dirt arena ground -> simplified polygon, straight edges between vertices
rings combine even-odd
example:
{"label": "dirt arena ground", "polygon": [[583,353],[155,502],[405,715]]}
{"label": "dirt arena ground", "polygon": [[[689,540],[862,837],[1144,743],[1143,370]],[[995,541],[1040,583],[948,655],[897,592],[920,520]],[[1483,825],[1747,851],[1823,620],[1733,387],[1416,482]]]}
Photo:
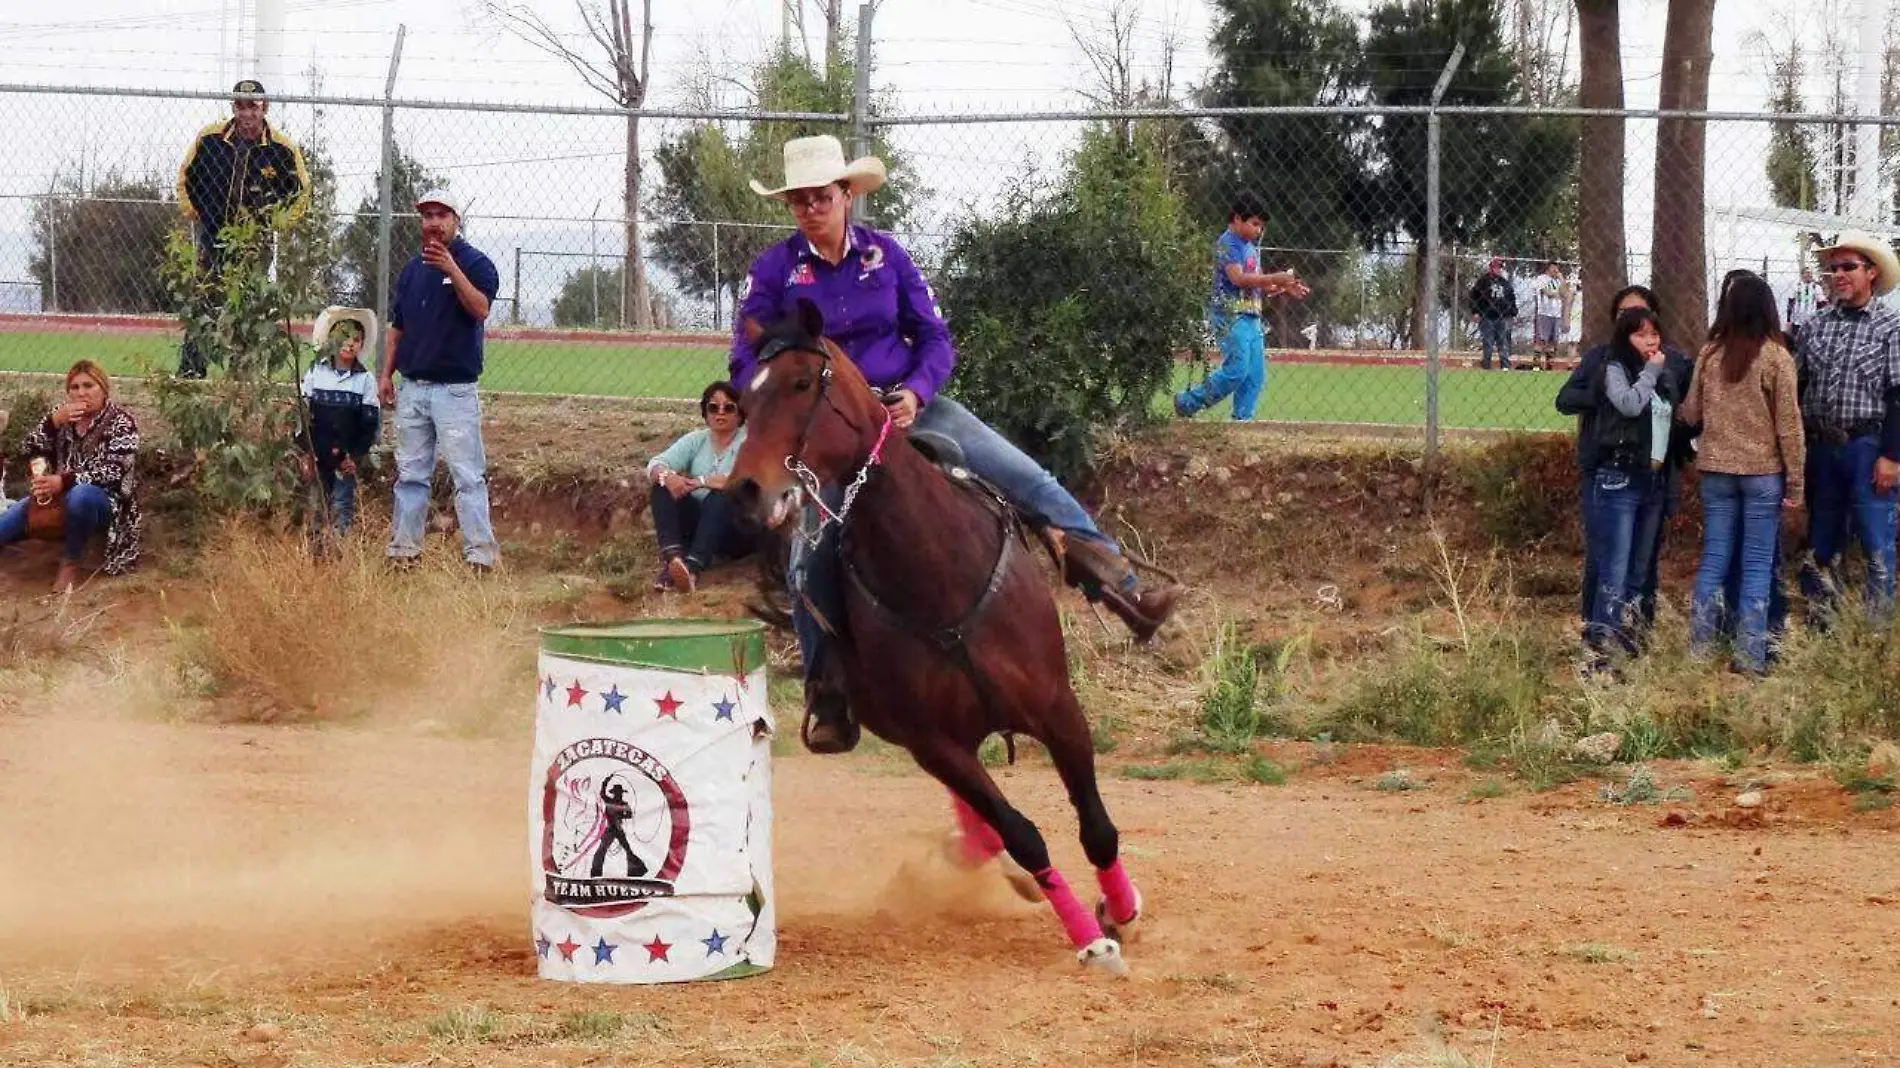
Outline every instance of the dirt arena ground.
{"label": "dirt arena ground", "polygon": [[[1132,781],[1109,770],[1106,791],[1151,914],[1123,982],[1081,974],[1046,910],[1014,901],[991,872],[959,879],[930,859],[947,814],[936,788],[889,753],[782,757],[775,766],[781,953],[771,974],[719,984],[598,989],[537,981],[526,918],[526,738],[459,740],[427,725],[308,729],[170,724],[127,715],[110,675],[88,675],[0,722],[0,1063],[11,1065],[932,1065],[1888,1065],[1900,1060],[1900,1003],[1892,948],[1900,901],[1893,812],[1851,814],[1830,782],[1786,772],[1748,772],[1768,785],[1761,809],[1733,808],[1737,779],[1685,764],[1669,771],[1697,800],[1659,806],[1611,807],[1589,785],[1475,801],[1452,753],[1282,745],[1273,755],[1294,772],[1285,787]],[[1072,878],[1087,879],[1055,776],[1033,759],[1000,774],[1047,831]],[[1389,793],[1369,788],[1376,775],[1402,765],[1423,788]]]}

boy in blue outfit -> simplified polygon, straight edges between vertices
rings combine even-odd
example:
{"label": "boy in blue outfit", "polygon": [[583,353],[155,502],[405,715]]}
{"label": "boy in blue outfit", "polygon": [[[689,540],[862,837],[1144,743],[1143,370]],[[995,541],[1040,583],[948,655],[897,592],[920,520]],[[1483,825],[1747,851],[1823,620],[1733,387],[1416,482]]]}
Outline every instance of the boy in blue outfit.
{"label": "boy in blue outfit", "polygon": [[312,527],[320,530],[322,519],[327,512],[329,529],[339,536],[348,532],[355,516],[358,466],[374,445],[381,427],[376,378],[360,361],[364,340],[362,328],[352,321],[337,326],[343,339],[328,359],[315,362],[306,373],[301,386],[308,408],[308,433],[303,443],[307,451],[303,459],[304,478],[317,480],[320,495]]}
{"label": "boy in blue outfit", "polygon": [[1175,413],[1187,418],[1233,394],[1232,419],[1242,421],[1252,419],[1265,383],[1266,364],[1261,316],[1262,297],[1283,294],[1301,300],[1311,292],[1292,270],[1261,273],[1257,243],[1264,229],[1264,212],[1252,198],[1243,196],[1230,207],[1228,226],[1215,243],[1212,291],[1208,308],[1209,328],[1223,355],[1222,365],[1201,383],[1174,396]]}

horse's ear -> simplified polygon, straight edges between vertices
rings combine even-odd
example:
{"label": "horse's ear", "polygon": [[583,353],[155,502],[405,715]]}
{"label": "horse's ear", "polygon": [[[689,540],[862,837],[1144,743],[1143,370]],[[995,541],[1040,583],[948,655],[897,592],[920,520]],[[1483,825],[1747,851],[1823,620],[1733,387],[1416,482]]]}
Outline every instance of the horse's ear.
{"label": "horse's ear", "polygon": [[765,331],[755,320],[746,316],[743,320],[743,330],[747,343],[755,346]]}
{"label": "horse's ear", "polygon": [[822,314],[816,304],[805,298],[801,298],[797,301],[798,321],[802,330],[813,339],[822,338],[824,325]]}

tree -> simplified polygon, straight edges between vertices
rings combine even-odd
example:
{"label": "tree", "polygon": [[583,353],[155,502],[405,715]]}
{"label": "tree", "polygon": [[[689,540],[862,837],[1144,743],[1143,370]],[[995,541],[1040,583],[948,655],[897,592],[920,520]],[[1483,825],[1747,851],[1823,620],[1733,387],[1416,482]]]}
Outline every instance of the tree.
{"label": "tree", "polygon": [[1204,289],[1205,237],[1180,194],[1172,190],[1152,145],[1139,130],[1133,144],[1124,142],[1117,131],[1097,125],[1088,129],[1062,177],[1053,181],[1028,173],[1009,185],[1001,211],[968,217],[952,236],[939,289],[960,357],[951,390],[969,407],[1064,478],[1087,472],[1093,461],[1094,434],[1109,427],[1143,424],[1154,417],[1154,401],[1172,382],[1176,354],[1196,347]]}
{"label": "tree", "polygon": [[[1770,142],[1765,167],[1774,204],[1782,207],[1811,210],[1816,206],[1816,159],[1810,131],[1798,122],[1778,121],[1771,125]],[[1800,114],[1805,109],[1801,89],[1806,67],[1799,39],[1791,40],[1785,52],[1776,52],[1766,35],[1757,34],[1757,45],[1769,54],[1771,66],[1768,108],[1772,113],[1785,115]]]}
{"label": "tree", "polygon": [[553,321],[557,327],[605,329],[615,325],[618,311],[614,306],[621,292],[622,268],[588,265],[570,273],[564,282],[553,308]]}
{"label": "tree", "polygon": [[651,84],[652,0],[639,0],[642,16],[637,37],[630,14],[635,0],[606,0],[605,11],[597,1],[577,0],[575,5],[590,41],[603,53],[604,59],[589,59],[529,6],[485,0],[487,10],[519,37],[568,64],[588,87],[627,111],[624,124],[623,199],[623,306],[630,310],[635,329],[651,329],[653,316],[641,243],[641,153],[639,109],[644,107]]}
{"label": "tree", "polygon": [[1569,0],[1509,0],[1513,23],[1513,38],[1510,49],[1515,65],[1523,76],[1525,102],[1539,108],[1563,105],[1572,94],[1568,64],[1571,44],[1577,29],[1577,10]]}
{"label": "tree", "polygon": [[179,224],[178,208],[170,199],[170,183],[156,176],[129,178],[114,170],[88,190],[72,177],[57,180],[47,198],[34,203],[31,216],[34,249],[27,269],[40,286],[42,308],[64,312],[149,313],[164,309],[164,289],[157,275],[169,232]]}
{"label": "tree", "polygon": [[[1662,119],[1658,122],[1655,174],[1655,221],[1652,237],[1651,274],[1653,287],[1663,306],[1664,335],[1691,346],[1706,334],[1708,307],[1705,249],[1705,156],[1706,124],[1700,119]],[[1658,109],[1665,111],[1701,111],[1707,108],[1712,45],[1713,0],[1670,0],[1666,21]]]}
{"label": "tree", "polygon": [[[654,200],[658,216],[650,234],[656,258],[677,279],[684,292],[701,297],[738,292],[751,263],[764,248],[785,238],[791,221],[782,206],[751,191],[747,180],[781,173],[783,143],[791,138],[825,133],[848,136],[836,123],[771,121],[748,123],[734,135],[729,124],[708,123],[688,128],[655,151],[660,180]],[[853,71],[846,63],[831,77],[822,76],[807,59],[783,50],[757,67],[747,88],[750,106],[761,111],[842,113],[851,107]],[[880,136],[873,139],[871,152],[886,161],[888,184],[867,200],[869,225],[886,230],[902,230],[921,192],[901,153]]]}
{"label": "tree", "polygon": [[[1623,189],[1625,162],[1624,121],[1619,117],[1593,117],[1582,120],[1577,205],[1577,232],[1582,275],[1587,278],[1582,313],[1582,342],[1590,346],[1608,337],[1610,300],[1628,282]],[[1577,0],[1580,31],[1580,106],[1591,109],[1618,110],[1624,107],[1618,0]]]}
{"label": "tree", "polygon": [[[420,194],[449,185],[446,178],[433,173],[399,146],[394,147],[392,175],[392,210],[388,288],[393,298],[395,282],[405,264],[420,252],[422,226],[413,206]],[[342,269],[342,286],[348,305],[373,308],[377,295],[379,203],[377,194],[365,195],[337,241],[338,259]],[[379,171],[371,187],[380,190],[382,177]],[[387,315],[388,309],[379,309],[379,314]]]}
{"label": "tree", "polygon": [[[1515,243],[1543,214],[1572,175],[1577,150],[1573,126],[1566,121],[1518,115],[1459,115],[1441,121],[1440,235],[1451,244]],[[1442,99],[1445,104],[1494,104],[1521,99],[1522,88],[1493,0],[1388,0],[1372,10],[1361,70],[1370,101],[1386,106],[1429,105],[1436,82],[1454,49],[1462,43],[1466,52]],[[1381,168],[1370,180],[1372,194],[1364,212],[1366,236],[1376,242],[1403,233],[1422,245],[1428,227],[1426,117],[1407,114],[1382,116],[1371,137],[1380,150]],[[1420,342],[1436,309],[1425,307],[1421,298],[1414,306],[1413,339]],[[1425,293],[1426,256],[1415,256],[1416,294]],[[1455,302],[1462,294],[1446,293]]]}
{"label": "tree", "polygon": [[[1235,195],[1244,191],[1258,195],[1269,215],[1264,245],[1306,250],[1344,249],[1358,246],[1369,188],[1365,177],[1373,168],[1365,149],[1365,119],[1321,115],[1272,118],[1226,117],[1217,120],[1219,136],[1199,163],[1200,185],[1195,201],[1208,228],[1225,226],[1227,209]],[[1210,107],[1321,106],[1359,103],[1353,80],[1360,50],[1355,22],[1327,0],[1214,0],[1215,18],[1211,42],[1215,63],[1202,98]],[[1295,252],[1273,265],[1294,267],[1318,291],[1339,264],[1338,257],[1322,252]]]}

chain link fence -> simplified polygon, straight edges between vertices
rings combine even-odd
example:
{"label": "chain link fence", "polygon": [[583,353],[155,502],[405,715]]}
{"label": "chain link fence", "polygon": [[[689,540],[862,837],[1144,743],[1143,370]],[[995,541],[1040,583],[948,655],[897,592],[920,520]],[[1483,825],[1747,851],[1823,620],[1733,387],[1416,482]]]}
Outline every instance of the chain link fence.
{"label": "chain link fence", "polygon": [[[726,339],[750,259],[790,231],[790,217],[742,188],[762,157],[738,151],[747,142],[818,131],[875,138],[897,176],[878,217],[934,275],[961,234],[1035,193],[1073,182],[1081,145],[1092,130],[1140,146],[1194,254],[1180,266],[1212,284],[1212,248],[1236,194],[1256,195],[1267,208],[1260,267],[1297,270],[1313,291],[1305,300],[1274,298],[1265,309],[1270,369],[1257,419],[1296,424],[1370,424],[1423,430],[1564,429],[1551,401],[1586,336],[1583,294],[1616,283],[1583,275],[1579,249],[1594,240],[1630,281],[1652,284],[1651,247],[1687,241],[1696,230],[1693,158],[1657,130],[1674,122],[1704,139],[1700,241],[1698,280],[1679,270],[1658,287],[1704,305],[1684,322],[1704,322],[1723,274],[1738,267],[1763,273],[1785,303],[1804,300],[1802,269],[1815,236],[1857,227],[1892,235],[1896,208],[1891,167],[1854,165],[1870,144],[1889,149],[1900,120],[1882,118],[1872,141],[1838,118],[1467,108],[1358,108],[884,117],[855,132],[847,115],[646,112],[635,127],[613,110],[284,96],[273,100],[270,121],[304,148],[318,194],[295,233],[281,238],[276,270],[293,273],[310,312],[327,304],[380,307],[390,277],[418,250],[414,194],[440,183],[463,198],[466,236],[498,265],[502,285],[490,323],[486,388],[499,391],[688,399],[724,371]],[[126,375],[177,366],[177,328],[157,276],[165,236],[184,223],[173,186],[193,135],[230,114],[221,95],[0,86],[0,122],[16,133],[0,151],[0,371],[59,372],[83,355]],[[1621,228],[1581,202],[1586,124],[1613,124]],[[1490,325],[1472,314],[1493,259],[1515,311]],[[678,215],[680,185],[717,180],[718,218]],[[636,224],[628,226],[626,161],[631,141],[640,162]],[[717,175],[685,146],[727,145],[732,173]],[[1511,371],[1482,353],[1486,328],[1510,337]],[[1177,389],[1207,374],[1207,365],[1181,353]],[[1071,287],[1137,285],[1137,280],[1103,276],[1067,280]]]}

